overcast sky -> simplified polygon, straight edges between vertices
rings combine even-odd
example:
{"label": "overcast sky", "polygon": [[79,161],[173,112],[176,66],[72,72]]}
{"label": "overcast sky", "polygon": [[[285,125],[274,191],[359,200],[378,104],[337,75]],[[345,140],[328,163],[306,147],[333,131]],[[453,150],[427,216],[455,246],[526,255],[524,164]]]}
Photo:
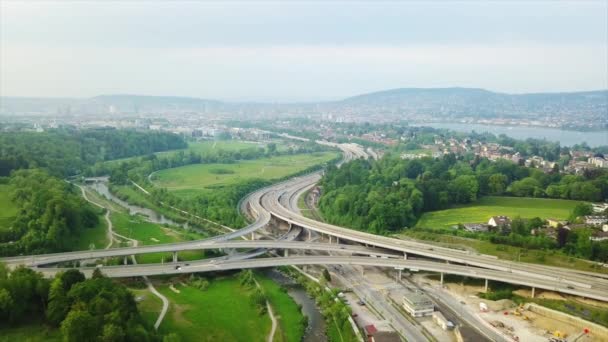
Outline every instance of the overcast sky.
{"label": "overcast sky", "polygon": [[234,100],[288,101],[332,99],[373,91],[402,87],[437,87],[454,86],[477,87],[506,92],[574,91],[608,88],[608,0],[563,2],[496,1],[446,2],[290,2],[176,2],[172,1],[106,2],[21,2],[0,0],[0,96],[21,96],[85,97],[117,93],[188,96]]}

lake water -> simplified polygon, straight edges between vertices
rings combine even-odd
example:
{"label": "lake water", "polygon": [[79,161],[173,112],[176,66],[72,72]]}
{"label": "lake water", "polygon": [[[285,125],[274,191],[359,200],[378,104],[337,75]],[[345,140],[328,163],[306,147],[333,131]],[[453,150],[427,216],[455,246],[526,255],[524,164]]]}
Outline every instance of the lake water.
{"label": "lake water", "polygon": [[480,124],[445,123],[426,123],[422,124],[412,124],[412,126],[424,126],[444,129],[448,129],[460,132],[469,132],[474,131],[478,133],[490,132],[496,135],[503,134],[516,139],[520,139],[524,140],[528,138],[543,139],[550,141],[557,141],[563,146],[570,146],[584,142],[593,147],[604,145],[608,145],[608,131],[601,131],[585,132],[537,127],[515,126],[484,125]]}

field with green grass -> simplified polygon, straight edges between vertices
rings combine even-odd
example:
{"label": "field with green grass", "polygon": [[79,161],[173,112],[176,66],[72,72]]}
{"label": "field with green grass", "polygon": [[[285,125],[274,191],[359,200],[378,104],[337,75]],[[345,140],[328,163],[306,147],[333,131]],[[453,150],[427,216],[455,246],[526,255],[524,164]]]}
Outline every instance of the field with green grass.
{"label": "field with green grass", "polygon": [[19,341],[32,342],[58,342],[62,340],[59,329],[50,327],[41,322],[33,322],[27,325],[21,325],[17,327],[0,327],[0,342],[15,342]]}
{"label": "field with green grass", "polygon": [[232,185],[245,180],[257,179],[272,180],[281,178],[319,164],[327,162],[338,155],[334,152],[319,152],[310,154],[287,155],[275,157],[243,161],[231,164],[197,164],[163,170],[155,173],[154,182],[156,186],[163,187],[187,198],[197,191],[207,191],[216,187]]}
{"label": "field with green grass", "polygon": [[80,250],[101,249],[105,248],[109,242],[107,238],[107,223],[103,215],[99,215],[99,222],[95,227],[82,229],[81,233],[75,240],[73,246],[73,250]]}
{"label": "field with green grass", "polygon": [[193,341],[223,341],[264,342],[271,329],[271,322],[267,314],[259,315],[257,309],[250,301],[247,290],[241,287],[239,280],[235,277],[211,279],[209,288],[203,291],[190,286],[174,285],[181,293],[175,293],[167,286],[159,286],[158,290],[170,300],[171,304],[168,314],[160,327],[161,333],[177,332],[184,342]]}
{"label": "field with green grass", "polygon": [[15,206],[10,198],[10,189],[9,185],[5,184],[0,184],[0,230],[8,229],[17,213],[17,207]]}
{"label": "field with green grass", "polygon": [[540,217],[542,219],[552,218],[559,219],[566,219],[578,201],[568,200],[535,198],[505,197],[486,196],[481,198],[476,202],[468,205],[460,206],[448,209],[424,213],[419,220],[416,227],[427,228],[444,228],[463,223],[487,223],[491,216],[500,215],[505,215],[513,218],[517,216],[524,218]]}
{"label": "field with green grass", "polygon": [[136,300],[138,309],[143,319],[151,326],[153,326],[157,319],[159,314],[162,309],[162,300],[152,293],[147,289],[138,289],[128,288],[133,294]]}
{"label": "field with green grass", "polygon": [[[172,243],[203,238],[203,236],[199,234],[185,231],[180,228],[171,228],[148,222],[141,217],[137,216],[132,216],[122,213],[112,213],[111,218],[114,231],[123,236],[140,241],[140,245],[148,245]],[[165,262],[171,260],[172,253],[151,253],[136,256],[138,263],[159,263],[164,258]],[[205,255],[205,251],[184,251],[179,253],[179,260],[189,260],[202,259]]]}

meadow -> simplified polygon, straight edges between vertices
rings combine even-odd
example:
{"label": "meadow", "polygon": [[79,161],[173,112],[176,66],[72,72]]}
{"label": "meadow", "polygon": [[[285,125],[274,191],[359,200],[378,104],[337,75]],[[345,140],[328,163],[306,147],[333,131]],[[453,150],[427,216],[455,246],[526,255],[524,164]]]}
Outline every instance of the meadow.
{"label": "meadow", "polygon": [[237,277],[211,279],[209,287],[204,291],[190,286],[174,285],[181,293],[175,293],[167,286],[159,286],[158,290],[170,300],[171,305],[166,317],[160,327],[161,333],[178,332],[183,341],[224,341],[261,342],[265,341],[271,327],[271,322],[267,314],[260,315],[255,307],[250,301],[248,295],[249,289],[242,288]]}
{"label": "meadow", "polygon": [[419,220],[416,227],[425,228],[444,228],[451,227],[460,223],[487,223],[492,216],[501,215],[505,215],[511,218],[518,216],[525,218],[539,217],[542,219],[552,218],[559,219],[566,219],[578,201],[569,200],[534,198],[510,197],[487,196],[481,198],[475,203],[443,210],[424,213]]}
{"label": "meadow", "polygon": [[82,229],[79,235],[75,239],[72,246],[72,250],[80,250],[101,249],[105,248],[109,242],[107,238],[107,223],[103,215],[99,215],[99,222],[95,227]]}
{"label": "meadow", "polygon": [[0,230],[8,229],[17,213],[17,208],[12,201],[10,194],[11,190],[8,184],[0,184]]}
{"label": "meadow", "polygon": [[[186,231],[179,228],[174,228],[164,227],[161,225],[145,221],[142,217],[136,216],[132,216],[122,213],[112,213],[111,218],[114,231],[119,234],[132,239],[138,240],[140,245],[150,245],[171,243],[204,238],[201,234]],[[151,253],[136,256],[138,263],[158,263],[162,261],[171,261],[172,253]],[[180,260],[190,260],[201,259],[205,257],[205,251],[183,251],[178,254]]]}
{"label": "meadow", "polygon": [[287,155],[243,161],[229,164],[196,164],[164,170],[155,173],[153,180],[154,185],[165,188],[185,197],[191,196],[193,191],[204,191],[219,187],[233,185],[240,182],[253,179],[275,180],[298,172],[313,166],[330,161],[338,155],[334,152],[319,152],[310,154]]}

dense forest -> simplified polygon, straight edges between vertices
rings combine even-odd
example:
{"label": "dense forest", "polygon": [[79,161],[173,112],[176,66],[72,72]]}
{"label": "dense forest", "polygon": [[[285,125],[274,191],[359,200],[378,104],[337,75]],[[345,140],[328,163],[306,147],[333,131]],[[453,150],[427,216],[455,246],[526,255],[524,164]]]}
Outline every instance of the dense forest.
{"label": "dense forest", "polygon": [[99,219],[97,209],[95,209],[81,197],[80,190],[73,185],[50,175],[40,169],[14,171],[10,178],[1,180],[8,183],[12,190],[11,199],[18,208],[17,215],[12,223],[11,228],[6,230],[0,230],[0,256],[6,256],[15,255],[20,253],[31,254],[37,254],[70,250],[73,241],[82,231],[97,226]]}
{"label": "dense forest", "polygon": [[89,166],[97,162],[148,154],[155,152],[188,147],[186,143],[180,136],[171,133],[161,132],[142,132],[131,130],[119,130],[111,128],[81,130],[57,129],[41,133],[29,132],[5,132],[0,135],[0,176],[8,176],[12,170],[18,169],[37,168],[45,169],[52,175],[59,177],[64,177],[82,173]]}
{"label": "dense forest", "polygon": [[85,279],[84,275],[75,269],[58,274],[51,280],[43,278],[41,274],[27,268],[20,267],[10,271],[4,264],[0,264],[0,325],[8,323],[13,326],[35,322],[43,322],[51,327],[59,328],[63,341],[70,342],[99,341],[159,341],[159,336],[143,320],[139,313],[133,296],[125,286],[114,282],[96,270],[91,279]]}
{"label": "dense forest", "polygon": [[486,159],[458,159],[453,155],[448,155],[440,159],[426,158],[414,160],[403,160],[395,156],[388,156],[376,162],[357,160],[344,165],[339,169],[330,165],[322,182],[324,194],[320,202],[320,207],[325,217],[331,222],[379,233],[414,226],[422,212],[447,208],[452,205],[474,202],[481,195],[504,195],[534,197],[545,197],[592,201],[597,201],[608,197],[608,173],[604,170],[590,170],[583,176],[567,175],[557,173],[547,174],[537,169],[524,167],[505,160],[491,162]]}

